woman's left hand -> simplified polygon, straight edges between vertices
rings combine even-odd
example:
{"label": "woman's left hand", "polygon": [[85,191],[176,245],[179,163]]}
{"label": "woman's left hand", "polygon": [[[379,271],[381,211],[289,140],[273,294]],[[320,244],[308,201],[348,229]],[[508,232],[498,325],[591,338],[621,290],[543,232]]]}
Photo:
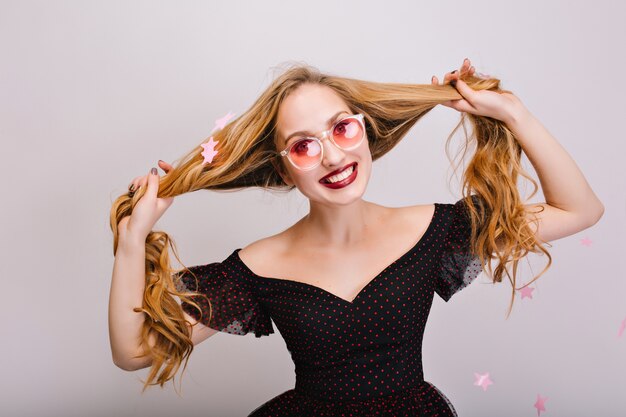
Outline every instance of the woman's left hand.
{"label": "woman's left hand", "polygon": [[[456,100],[449,100],[440,104],[454,109],[460,112],[464,112],[480,116],[490,117],[508,123],[512,122],[517,116],[521,112],[525,110],[524,106],[518,98],[510,93],[500,93],[488,90],[474,90],[461,79],[474,74],[475,69],[471,64],[470,60],[466,58],[463,63],[460,69],[445,74],[443,85],[455,81],[452,83],[463,98]],[[437,76],[432,76],[432,84],[439,86]],[[481,74],[476,76],[483,78],[486,77]]]}

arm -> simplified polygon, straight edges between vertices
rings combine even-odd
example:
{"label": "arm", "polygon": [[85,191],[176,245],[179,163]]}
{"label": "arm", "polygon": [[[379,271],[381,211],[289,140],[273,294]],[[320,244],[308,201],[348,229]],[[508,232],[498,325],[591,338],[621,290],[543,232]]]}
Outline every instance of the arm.
{"label": "arm", "polygon": [[575,233],[590,227],[600,219],[604,212],[604,206],[593,191],[575,162],[566,151],[536,118],[522,106],[511,111],[510,116],[505,123],[516,136],[519,143],[537,173],[546,200],[546,204],[528,205],[534,207],[544,206],[544,211],[537,215],[539,221],[537,234],[539,239],[543,241],[555,240]]}
{"label": "arm", "polygon": [[[484,90],[475,91],[460,79],[467,73],[471,74],[475,71],[469,59],[465,59],[459,71],[448,73],[444,76],[444,85],[448,80],[461,95],[461,99],[448,101],[441,104],[459,111],[489,117],[503,121],[516,136],[517,140],[536,171],[546,200],[546,204],[535,204],[527,205],[533,212],[537,212],[537,239],[546,242],[574,234],[595,224],[603,215],[604,207],[589,185],[575,162],[566,151],[546,129],[525,107],[517,97],[509,93],[500,93]],[[432,78],[433,85],[438,83],[437,77]],[[529,225],[534,224],[531,217]]]}
{"label": "arm", "polygon": [[[142,312],[134,312],[133,308],[142,305],[145,286],[145,240],[129,237],[124,240],[120,240],[114,263],[109,302],[109,332],[113,361],[115,365],[124,370],[131,371],[145,368],[151,365],[152,361],[150,357],[133,358],[144,351],[141,345],[141,330],[145,318]],[[194,345],[198,344],[218,332],[197,322],[191,317],[183,312],[186,319],[193,324],[191,337]],[[150,338],[148,345],[153,346],[155,342],[154,338]]]}

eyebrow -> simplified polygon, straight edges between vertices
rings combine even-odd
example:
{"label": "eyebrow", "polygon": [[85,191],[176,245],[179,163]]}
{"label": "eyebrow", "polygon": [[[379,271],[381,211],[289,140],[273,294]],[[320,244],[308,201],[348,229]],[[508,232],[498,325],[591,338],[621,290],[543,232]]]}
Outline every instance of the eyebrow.
{"label": "eyebrow", "polygon": [[[291,138],[298,135],[309,135],[313,136],[314,134],[310,132],[306,131],[298,131],[293,133],[292,133],[284,140],[283,145],[284,147],[288,143]],[[344,113],[351,114],[347,111],[343,110],[338,112],[327,121],[327,125],[329,125],[334,121],[336,120],[338,116]]]}

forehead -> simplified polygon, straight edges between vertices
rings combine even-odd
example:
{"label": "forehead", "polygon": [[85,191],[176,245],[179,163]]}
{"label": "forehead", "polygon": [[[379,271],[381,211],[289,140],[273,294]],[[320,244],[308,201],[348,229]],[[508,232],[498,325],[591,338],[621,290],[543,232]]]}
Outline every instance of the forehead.
{"label": "forehead", "polygon": [[305,131],[316,132],[327,128],[326,123],[328,119],[338,112],[344,110],[349,112],[350,110],[344,100],[332,89],[326,86],[315,84],[303,84],[286,97],[281,104],[279,108],[276,128],[279,141],[281,141],[290,134],[297,131]]}

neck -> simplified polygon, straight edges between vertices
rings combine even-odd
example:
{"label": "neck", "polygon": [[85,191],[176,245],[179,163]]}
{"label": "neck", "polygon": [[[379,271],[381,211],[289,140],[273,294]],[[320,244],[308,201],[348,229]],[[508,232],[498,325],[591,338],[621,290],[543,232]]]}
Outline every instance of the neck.
{"label": "neck", "polygon": [[375,209],[376,205],[359,198],[358,200],[348,205],[326,205],[316,202],[310,202],[310,213],[299,221],[298,236],[306,236],[306,240],[313,245],[318,246],[347,247],[364,241],[369,233],[370,226],[377,215]]}

